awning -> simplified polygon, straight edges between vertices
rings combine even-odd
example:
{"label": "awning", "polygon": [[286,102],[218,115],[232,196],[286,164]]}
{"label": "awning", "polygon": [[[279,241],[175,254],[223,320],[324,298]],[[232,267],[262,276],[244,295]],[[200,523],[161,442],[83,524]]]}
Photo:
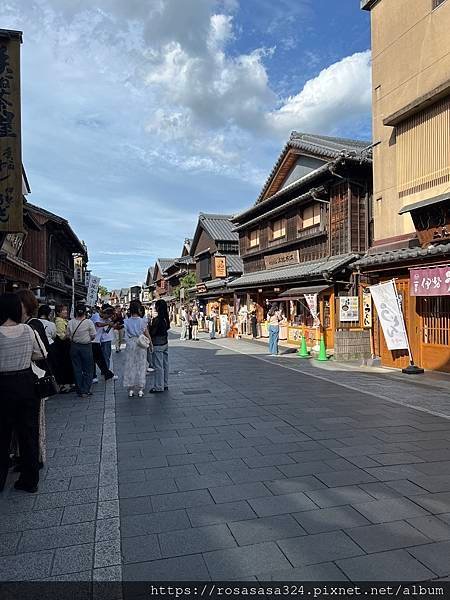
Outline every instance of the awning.
{"label": "awning", "polygon": [[450,194],[446,193],[432,198],[416,202],[408,205],[402,208],[399,212],[400,215],[406,213],[429,206],[442,202],[450,200]]}
{"label": "awning", "polygon": [[325,290],[330,288],[330,285],[322,285],[324,284],[314,286],[293,288],[285,291],[278,296],[276,300],[295,300],[304,297],[305,294],[318,294]]}

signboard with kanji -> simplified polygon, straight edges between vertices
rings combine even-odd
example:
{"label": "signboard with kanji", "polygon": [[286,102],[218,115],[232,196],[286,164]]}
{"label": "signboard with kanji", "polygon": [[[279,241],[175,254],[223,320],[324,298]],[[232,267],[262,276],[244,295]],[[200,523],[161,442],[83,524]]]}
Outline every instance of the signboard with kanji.
{"label": "signboard with kanji", "polygon": [[226,260],[225,256],[214,256],[213,259],[214,263],[213,261],[214,266],[213,273],[214,278],[226,278],[227,274]]}
{"label": "signboard with kanji", "polygon": [[410,296],[439,296],[450,295],[450,265],[448,266],[422,268],[410,270]]}
{"label": "signboard with kanji", "polygon": [[23,228],[22,162],[21,155],[21,115],[20,92],[20,46],[22,36],[21,32],[0,30],[0,232],[21,232]]}
{"label": "signboard with kanji", "polygon": [[359,298],[356,296],[347,296],[345,297],[339,297],[339,320],[342,322],[359,322]]}

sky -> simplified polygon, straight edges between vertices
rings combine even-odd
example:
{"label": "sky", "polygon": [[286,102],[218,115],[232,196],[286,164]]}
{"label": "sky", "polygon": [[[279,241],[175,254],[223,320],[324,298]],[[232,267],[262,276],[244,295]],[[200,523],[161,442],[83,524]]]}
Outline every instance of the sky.
{"label": "sky", "polygon": [[157,257],[175,257],[181,254],[183,240],[194,233],[199,212],[232,214],[252,206],[292,130],[371,140],[370,22],[368,13],[359,10],[360,0],[96,0],[2,0],[0,7],[0,28],[21,30],[25,34],[22,49],[22,116],[23,160],[32,191],[29,201],[68,219],[75,232],[88,245],[89,267],[109,290],[141,283]]}

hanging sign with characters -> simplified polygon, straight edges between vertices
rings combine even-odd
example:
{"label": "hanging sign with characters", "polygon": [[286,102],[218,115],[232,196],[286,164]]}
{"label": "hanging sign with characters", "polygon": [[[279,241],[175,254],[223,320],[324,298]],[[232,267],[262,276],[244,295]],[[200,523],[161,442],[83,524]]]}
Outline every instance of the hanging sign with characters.
{"label": "hanging sign with characters", "polygon": [[450,295],[450,266],[445,266],[443,267],[433,267],[414,269],[410,269],[410,296],[439,296]]}
{"label": "hanging sign with characters", "polygon": [[365,287],[363,290],[363,328],[372,328],[372,301],[369,287]]}
{"label": "hanging sign with characters", "polygon": [[379,284],[370,287],[370,292],[377,311],[380,322],[384,335],[388,350],[397,350],[408,349],[409,347],[404,319],[395,283],[393,280],[388,282]]}
{"label": "hanging sign with characters", "polygon": [[23,207],[21,137],[20,73],[20,46],[22,36],[21,32],[0,30],[0,232],[19,232],[23,230]]}

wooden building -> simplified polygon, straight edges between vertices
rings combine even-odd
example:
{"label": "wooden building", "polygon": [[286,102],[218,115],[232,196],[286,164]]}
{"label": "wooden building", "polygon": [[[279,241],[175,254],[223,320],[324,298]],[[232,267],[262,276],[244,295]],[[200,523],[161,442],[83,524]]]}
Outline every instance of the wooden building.
{"label": "wooden building", "polygon": [[[374,191],[373,211],[374,237],[368,255],[355,265],[363,287],[369,284],[395,279],[401,302],[410,342],[416,364],[424,368],[450,372],[450,63],[450,2],[443,0],[362,0],[362,7],[371,12],[373,71]],[[376,317],[373,324],[374,354],[380,356],[384,365],[405,368],[409,362],[407,350],[389,351]]]}
{"label": "wooden building", "polygon": [[371,186],[372,176],[369,142],[359,141],[293,132],[275,164],[255,204],[251,208],[231,218],[239,235],[240,251],[244,266],[244,275],[228,284],[235,292],[237,306],[256,311],[259,322],[264,322],[269,304],[275,301],[281,303],[287,319],[287,326],[281,328],[280,337],[296,343],[304,330],[311,346],[315,345],[318,333],[317,320],[313,317],[305,297],[316,298],[318,317],[329,348],[334,347],[334,330],[348,327],[348,323],[339,322],[336,311],[337,296],[347,296],[352,294],[352,263],[366,251],[370,243],[371,229],[368,218],[372,192]]}
{"label": "wooden building", "polygon": [[88,258],[86,245],[79,240],[66,219],[37,206],[27,203],[27,208],[39,226],[39,230],[33,230],[29,232],[24,244],[22,252],[23,259],[31,263],[36,269],[45,273],[45,279],[41,288],[36,290],[41,301],[53,304],[72,304],[72,280],[75,279],[75,302],[86,299],[85,273]]}
{"label": "wooden building", "polygon": [[153,271],[153,281],[155,288],[155,298],[162,298],[171,295],[171,290],[169,285],[167,281],[167,269],[173,265],[175,260],[174,258],[157,258]]}
{"label": "wooden building", "polygon": [[243,274],[242,260],[239,255],[239,234],[235,231],[231,215],[208,214],[200,213],[197,225],[190,249],[190,253],[195,261],[197,284],[196,297],[199,302],[204,305],[207,315],[213,307],[221,314],[230,315],[234,310],[234,293],[228,286],[232,280]]}

